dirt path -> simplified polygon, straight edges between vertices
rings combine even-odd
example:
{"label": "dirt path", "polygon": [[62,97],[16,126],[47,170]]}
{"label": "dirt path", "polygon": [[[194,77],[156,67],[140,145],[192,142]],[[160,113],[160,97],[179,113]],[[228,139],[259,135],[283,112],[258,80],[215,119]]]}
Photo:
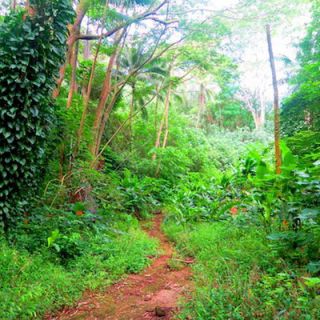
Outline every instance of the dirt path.
{"label": "dirt path", "polygon": [[60,314],[50,318],[52,320],[65,320],[69,319],[76,320],[121,320],[164,319],[173,319],[175,313],[177,309],[177,302],[182,295],[187,294],[190,283],[191,274],[189,266],[185,266],[179,270],[171,270],[168,263],[171,258],[174,250],[161,230],[162,215],[156,215],[153,221],[154,225],[151,231],[147,231],[150,236],[160,239],[162,254],[153,261],[152,265],[139,274],[129,276],[123,280],[109,287],[104,293],[98,294],[89,294],[81,300],[75,308],[63,310]]}

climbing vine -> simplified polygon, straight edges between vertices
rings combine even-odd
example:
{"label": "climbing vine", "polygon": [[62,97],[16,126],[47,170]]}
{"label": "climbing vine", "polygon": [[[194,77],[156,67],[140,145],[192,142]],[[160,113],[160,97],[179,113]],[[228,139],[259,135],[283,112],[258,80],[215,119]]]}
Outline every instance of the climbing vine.
{"label": "climbing vine", "polygon": [[0,26],[0,168],[0,222],[6,231],[19,215],[25,209],[26,201],[36,187],[39,177],[47,133],[50,127],[50,118],[52,114],[53,106],[51,98],[59,68],[63,62],[65,55],[67,33],[67,24],[74,18],[70,0],[34,0],[29,3],[31,7],[28,13],[21,11],[15,12],[5,17],[4,21]]}

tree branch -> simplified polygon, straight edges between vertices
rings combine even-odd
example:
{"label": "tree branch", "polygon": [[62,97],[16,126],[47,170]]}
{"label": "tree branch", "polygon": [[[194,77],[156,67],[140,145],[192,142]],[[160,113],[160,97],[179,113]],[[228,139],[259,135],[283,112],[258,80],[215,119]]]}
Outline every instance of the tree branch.
{"label": "tree branch", "polygon": [[[109,37],[111,36],[121,29],[129,26],[140,21],[148,18],[151,19],[150,17],[156,14],[158,10],[160,10],[164,5],[168,3],[169,0],[164,0],[162,3],[155,8],[149,11],[148,11],[141,15],[137,17],[131,19],[127,22],[118,26],[111,30],[103,34],[102,34],[103,39],[104,38]],[[77,40],[87,40],[87,41],[99,39],[101,35],[82,35],[78,35],[76,39]],[[156,19],[159,23],[165,24],[167,22],[161,20],[154,17],[152,20]]]}
{"label": "tree branch", "polygon": [[[97,155],[93,161],[91,165],[93,167],[97,160],[103,153],[105,150],[110,144],[118,133],[126,126],[129,121],[137,115],[151,103],[158,95],[160,91],[165,89],[169,87],[168,83],[167,85],[161,87],[158,92],[154,95],[139,109],[125,120],[118,128],[110,138],[105,144],[101,150]],[[192,67],[192,68],[188,70],[185,74],[180,77],[179,76],[179,81],[180,81],[187,77],[196,67]]]}

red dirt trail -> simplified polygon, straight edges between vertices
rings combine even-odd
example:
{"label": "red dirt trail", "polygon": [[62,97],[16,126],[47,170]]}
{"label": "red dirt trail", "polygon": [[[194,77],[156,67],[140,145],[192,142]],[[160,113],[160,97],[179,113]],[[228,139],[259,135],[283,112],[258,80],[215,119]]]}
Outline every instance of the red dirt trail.
{"label": "red dirt trail", "polygon": [[190,267],[186,266],[179,270],[171,270],[168,263],[172,256],[174,251],[166,237],[161,230],[161,226],[163,215],[157,214],[153,221],[154,224],[152,230],[147,231],[150,236],[159,239],[161,248],[161,255],[153,260],[152,264],[140,274],[131,275],[117,283],[107,288],[105,292],[101,293],[91,293],[85,294],[82,300],[73,308],[66,309],[54,316],[50,316],[47,320],[141,320],[146,319],[150,320],[161,319],[165,320],[170,319],[174,319],[174,315],[177,310],[177,304],[181,296],[187,295],[191,287],[191,274]]}

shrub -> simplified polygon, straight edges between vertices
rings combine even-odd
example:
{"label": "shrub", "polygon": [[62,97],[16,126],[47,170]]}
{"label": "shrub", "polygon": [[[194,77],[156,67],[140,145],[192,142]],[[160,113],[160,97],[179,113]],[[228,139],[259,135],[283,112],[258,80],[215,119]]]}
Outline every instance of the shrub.
{"label": "shrub", "polygon": [[[41,318],[45,312],[56,310],[63,306],[68,305],[79,299],[84,289],[97,289],[110,284],[124,274],[138,272],[150,263],[149,257],[157,254],[157,241],[150,238],[138,228],[138,222],[134,219],[119,218],[104,228],[102,223],[99,230],[92,230],[99,226],[87,221],[81,221],[85,216],[75,218],[68,225],[68,219],[73,219],[67,212],[64,217],[51,218],[52,224],[66,227],[60,229],[58,234],[53,233],[46,233],[50,225],[42,221],[41,226],[29,225],[25,235],[19,236],[16,242],[19,246],[19,250],[8,246],[5,242],[0,242],[0,280],[1,284],[0,293],[0,319],[24,319]],[[25,247],[34,251],[33,255],[21,248],[25,240]],[[75,220],[78,219],[78,227]]]}
{"label": "shrub", "polygon": [[319,317],[319,301],[315,293],[316,280],[311,280],[314,286],[308,284],[309,278],[299,278],[284,261],[269,249],[268,243],[265,239],[266,233],[261,229],[254,227],[243,229],[228,223],[210,223],[191,225],[187,227],[177,226],[168,221],[164,228],[170,238],[175,240],[179,251],[185,255],[196,257],[196,262],[193,266],[196,287],[191,299],[184,302],[184,307],[179,317],[181,319],[252,319],[260,318],[267,319],[272,319],[276,317],[294,319],[315,319]]}

